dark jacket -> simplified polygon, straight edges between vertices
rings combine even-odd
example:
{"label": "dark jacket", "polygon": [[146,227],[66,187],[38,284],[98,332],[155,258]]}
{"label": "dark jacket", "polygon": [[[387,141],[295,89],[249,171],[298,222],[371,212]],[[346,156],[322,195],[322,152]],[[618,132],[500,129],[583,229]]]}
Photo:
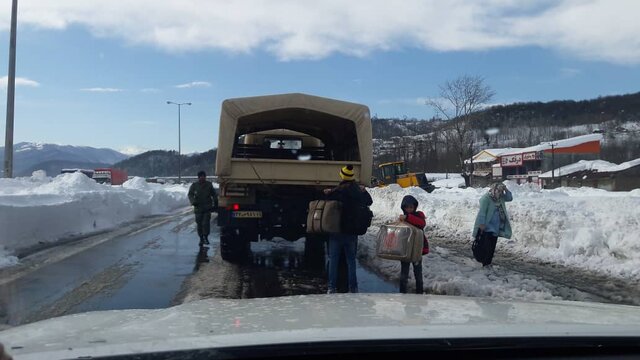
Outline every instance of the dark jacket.
{"label": "dark jacket", "polygon": [[[358,211],[358,208],[367,207],[373,204],[373,200],[367,191],[362,189],[359,184],[354,181],[342,181],[328,196],[328,200],[336,200],[342,202],[341,228],[344,233],[351,234],[358,227],[361,217],[355,215],[363,213]],[[371,214],[369,210],[365,209],[365,213],[368,212]],[[370,220],[371,215],[367,218]]]}
{"label": "dark jacket", "polygon": [[217,204],[217,194],[211,182],[207,181],[201,183],[198,181],[191,185],[188,193],[188,197],[191,204],[194,208],[194,213],[200,213],[209,212],[215,210],[214,204]]}
{"label": "dark jacket", "polygon": [[359,184],[354,181],[342,181],[328,196],[328,200],[335,200],[340,201],[343,205],[343,209],[355,206],[370,206],[373,202],[371,197],[366,190],[362,190]]}

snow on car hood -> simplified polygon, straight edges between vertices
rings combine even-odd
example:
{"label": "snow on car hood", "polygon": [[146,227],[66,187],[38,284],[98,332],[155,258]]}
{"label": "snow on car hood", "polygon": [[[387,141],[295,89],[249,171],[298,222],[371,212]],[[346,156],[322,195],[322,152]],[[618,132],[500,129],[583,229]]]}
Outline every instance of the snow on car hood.
{"label": "snow on car hood", "polygon": [[563,301],[522,302],[460,297],[388,294],[345,294],[305,296],[236,300],[208,299],[159,310],[121,310],[94,312],[71,315],[16,327],[0,332],[0,340],[16,359],[57,358],[116,355],[144,352],[323,341],[429,338],[572,336],[640,336],[640,307]]}

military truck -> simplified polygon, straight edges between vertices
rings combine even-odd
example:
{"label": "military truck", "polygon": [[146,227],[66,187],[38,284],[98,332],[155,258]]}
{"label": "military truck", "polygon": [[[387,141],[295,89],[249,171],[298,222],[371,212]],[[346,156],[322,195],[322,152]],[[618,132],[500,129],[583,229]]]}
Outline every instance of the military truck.
{"label": "military truck", "polygon": [[[220,186],[219,197],[218,225],[221,231],[221,257],[226,260],[237,260],[250,250],[250,242],[277,237],[292,241],[306,236],[306,219],[309,201],[323,198],[322,189],[338,185],[340,179],[338,173],[342,167],[349,164],[355,166],[356,180],[365,185],[370,185],[372,168],[372,133],[369,109],[363,105],[298,93],[229,99],[222,103],[216,164],[217,180]],[[322,243],[307,236],[307,246]]]}

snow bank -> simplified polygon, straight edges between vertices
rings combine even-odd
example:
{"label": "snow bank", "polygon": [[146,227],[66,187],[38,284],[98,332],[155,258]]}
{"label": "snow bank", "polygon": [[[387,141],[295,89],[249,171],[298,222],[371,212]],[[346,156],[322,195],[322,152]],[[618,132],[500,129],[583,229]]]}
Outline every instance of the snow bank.
{"label": "snow bank", "polygon": [[[529,184],[517,185],[512,182],[505,182],[514,195],[514,200],[506,204],[513,230],[512,240],[501,239],[498,243],[498,251],[508,251],[542,260],[594,270],[616,276],[634,278],[640,278],[640,189],[629,192],[608,192],[604,190],[588,188],[562,188],[551,190],[541,190]],[[372,209],[375,215],[374,224],[393,220],[400,214],[400,204],[403,196],[411,194],[421,202],[419,208],[426,213],[428,226],[427,234],[434,238],[438,236],[466,243],[470,242],[472,229],[479,206],[479,199],[488,190],[484,189],[436,189],[431,195],[418,188],[403,189],[396,185],[383,188],[370,189],[374,202]]]}
{"label": "snow bank", "polygon": [[38,171],[28,178],[0,179],[0,260],[0,266],[13,263],[16,259],[7,258],[7,254],[42,243],[54,241],[66,237],[104,230],[140,217],[167,213],[177,208],[188,205],[186,193],[188,188],[181,185],[171,185],[147,184],[143,178],[133,178],[121,186],[111,186],[97,183],[81,173],[62,174],[54,178],[47,177],[44,172]]}

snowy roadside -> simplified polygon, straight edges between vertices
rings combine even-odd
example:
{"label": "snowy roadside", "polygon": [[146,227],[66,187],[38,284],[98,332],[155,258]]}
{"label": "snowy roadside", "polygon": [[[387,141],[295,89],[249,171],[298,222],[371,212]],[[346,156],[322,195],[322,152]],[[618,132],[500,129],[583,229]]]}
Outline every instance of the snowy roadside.
{"label": "snowy roadside", "polygon": [[[638,280],[640,276],[640,245],[636,238],[640,233],[640,190],[616,193],[593,189],[574,189],[564,188],[549,191],[507,183],[514,195],[514,201],[507,204],[514,230],[513,240],[500,242],[498,251],[515,254],[522,258],[559,264],[573,268],[586,269],[610,276]],[[403,189],[395,185],[370,190],[373,198],[374,224],[369,233],[360,238],[359,257],[394,280],[399,277],[399,262],[378,259],[375,255],[375,238],[378,224],[395,219],[400,211],[400,202],[404,196],[410,194],[416,197],[420,203],[419,207],[427,216],[427,235],[433,238],[444,238],[468,244],[480,197],[486,189],[439,189],[430,194],[418,188]],[[501,270],[485,271],[473,259],[450,254],[447,249],[432,242],[432,253],[425,257],[424,265],[425,288],[434,293],[454,295],[489,296],[501,298],[546,299],[555,297],[559,290],[553,285],[539,281],[533,276],[506,272]],[[582,294],[576,294],[569,297],[580,300]],[[502,271],[502,276],[496,276],[496,271]]]}
{"label": "snowy roadside", "polygon": [[[451,252],[446,248],[432,245],[431,253],[423,258],[423,275],[425,292],[431,294],[458,296],[483,297],[491,297],[500,299],[541,300],[552,300],[599,301],[603,300],[578,290],[554,284],[538,279],[534,276],[515,272],[497,265],[490,269],[485,269],[470,257],[460,256]],[[394,281],[399,281],[400,269],[400,262],[381,259],[376,256],[376,231],[372,231],[360,238],[358,250],[359,259]],[[409,286],[411,292],[415,287],[415,280],[411,270]]]}
{"label": "snowy roadside", "polygon": [[[570,267],[558,264],[541,261],[512,252],[506,252],[498,250],[495,255],[493,269],[503,273],[507,272],[526,275],[554,285],[563,299],[574,300],[581,300],[575,297],[575,289],[589,296],[586,300],[593,301],[633,305],[640,305],[640,279],[614,277],[601,273],[576,267]],[[471,241],[465,243],[447,238],[440,238],[434,237],[431,242],[455,256],[471,260],[473,257],[471,249]]]}
{"label": "snowy roadside", "polygon": [[38,244],[54,242],[60,239],[109,229],[144,216],[166,214],[178,208],[188,205],[186,194],[189,187],[178,185],[169,185],[149,184],[142,178],[133,178],[121,186],[112,186],[100,184],[80,173],[62,174],[54,178],[47,177],[43,172],[37,171],[30,178],[0,179],[0,258],[0,267],[17,264],[15,252]]}

